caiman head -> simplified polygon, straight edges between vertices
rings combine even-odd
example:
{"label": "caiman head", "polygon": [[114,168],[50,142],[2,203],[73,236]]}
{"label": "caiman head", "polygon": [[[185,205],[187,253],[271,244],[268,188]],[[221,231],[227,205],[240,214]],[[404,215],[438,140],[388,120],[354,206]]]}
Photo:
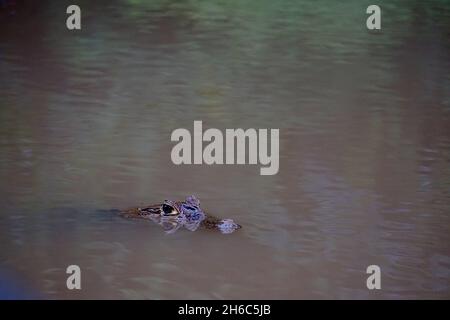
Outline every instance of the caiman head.
{"label": "caiman head", "polygon": [[216,229],[223,233],[231,233],[242,227],[230,219],[219,219],[206,215],[200,207],[200,201],[194,196],[189,196],[183,201],[177,201],[165,200],[162,204],[139,208],[126,212],[130,217],[135,216],[143,218],[148,218],[161,225],[167,233],[172,233],[179,229],[183,225],[187,230],[195,231],[198,227],[202,226],[208,229]]}

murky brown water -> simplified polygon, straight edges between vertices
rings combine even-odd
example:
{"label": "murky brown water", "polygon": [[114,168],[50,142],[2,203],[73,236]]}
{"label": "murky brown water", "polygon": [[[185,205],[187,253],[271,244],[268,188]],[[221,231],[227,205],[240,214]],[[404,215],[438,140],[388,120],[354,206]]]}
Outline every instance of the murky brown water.
{"label": "murky brown water", "polygon": [[[86,1],[77,1],[82,10],[82,32],[69,32],[65,27],[67,3],[38,1],[31,4],[19,2],[14,8],[0,11],[0,284],[2,296],[58,298],[393,298],[450,298],[450,10],[445,1],[397,1],[379,1],[382,7],[382,31],[374,34],[365,29],[367,1],[279,1],[230,1],[214,4],[208,1],[109,1],[106,7]],[[204,126],[219,128],[280,128],[280,172],[274,176],[260,176],[258,166],[174,166],[170,159],[170,133],[179,126],[192,130],[193,120],[203,120]],[[191,194],[197,195],[205,208],[219,216],[233,218],[245,227],[232,235],[182,230],[169,236],[151,222],[127,220],[100,210],[157,202],[167,198],[177,200]],[[382,267],[382,290],[370,292],[366,287],[366,268],[373,263]],[[82,268],[82,291],[66,290],[66,266],[76,264]]]}

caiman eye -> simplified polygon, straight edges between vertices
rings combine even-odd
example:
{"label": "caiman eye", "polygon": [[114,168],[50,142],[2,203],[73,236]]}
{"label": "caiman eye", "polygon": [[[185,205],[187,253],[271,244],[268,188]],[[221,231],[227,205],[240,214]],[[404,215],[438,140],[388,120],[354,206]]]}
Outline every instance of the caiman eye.
{"label": "caiman eye", "polygon": [[164,205],[163,203],[162,208],[163,213],[167,215],[176,214],[177,212],[172,206],[165,204]]}

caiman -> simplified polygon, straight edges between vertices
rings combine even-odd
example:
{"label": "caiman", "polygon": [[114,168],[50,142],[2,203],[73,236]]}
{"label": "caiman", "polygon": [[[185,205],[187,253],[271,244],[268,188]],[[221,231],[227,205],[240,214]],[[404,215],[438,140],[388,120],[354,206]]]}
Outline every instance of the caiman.
{"label": "caiman", "polygon": [[166,233],[172,233],[176,231],[182,226],[191,231],[194,231],[200,228],[212,230],[217,230],[225,234],[229,234],[242,227],[231,219],[220,219],[205,213],[200,207],[200,201],[194,196],[189,196],[183,201],[176,201],[166,200],[162,203],[141,207],[134,207],[121,211],[121,215],[128,218],[139,218],[152,220],[163,227]]}

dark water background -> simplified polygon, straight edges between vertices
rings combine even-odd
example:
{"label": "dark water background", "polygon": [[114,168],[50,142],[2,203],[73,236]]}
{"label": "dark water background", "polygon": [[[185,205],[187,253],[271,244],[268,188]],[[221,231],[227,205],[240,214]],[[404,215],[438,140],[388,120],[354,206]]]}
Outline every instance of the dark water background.
{"label": "dark water background", "polygon": [[[67,1],[3,1],[0,16],[0,287],[3,296],[57,298],[391,298],[450,298],[450,4],[446,1],[378,1],[382,8],[382,32],[369,32],[365,27],[367,1],[193,1],[76,1],[82,11],[82,31],[70,32],[65,27]],[[206,128],[280,128],[280,172],[274,176],[259,176],[259,166],[174,166],[170,159],[170,132],[181,127],[192,130],[193,120],[202,120]],[[231,236],[208,232],[181,231],[169,236],[151,222],[125,220],[100,209],[120,208],[171,199],[178,200],[194,193],[206,209],[219,216],[233,218],[245,227]],[[66,290],[66,266],[77,263],[82,269],[82,291],[76,292]],[[366,290],[366,266],[377,263],[382,269],[382,291]]]}

